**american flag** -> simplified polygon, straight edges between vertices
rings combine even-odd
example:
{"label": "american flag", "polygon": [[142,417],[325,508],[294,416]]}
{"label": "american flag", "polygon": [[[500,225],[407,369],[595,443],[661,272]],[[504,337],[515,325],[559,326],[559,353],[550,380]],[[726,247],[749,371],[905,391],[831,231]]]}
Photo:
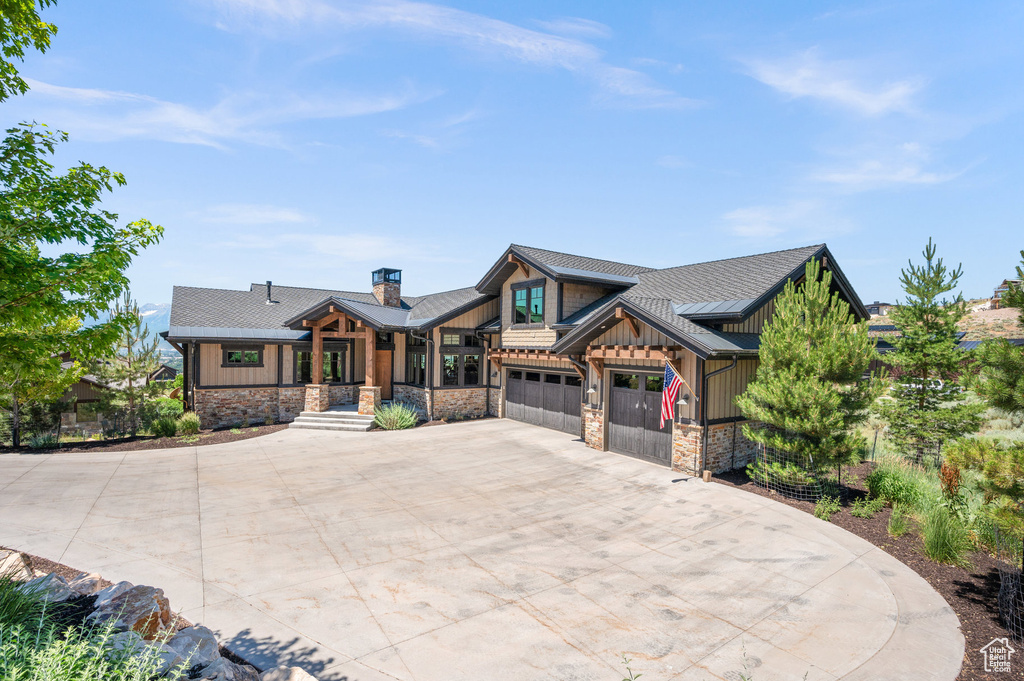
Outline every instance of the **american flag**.
{"label": "american flag", "polygon": [[663,400],[662,398],[660,428],[663,429],[665,425],[666,419],[672,420],[674,413],[674,407],[679,390],[682,385],[682,380],[672,367],[666,362],[664,379]]}

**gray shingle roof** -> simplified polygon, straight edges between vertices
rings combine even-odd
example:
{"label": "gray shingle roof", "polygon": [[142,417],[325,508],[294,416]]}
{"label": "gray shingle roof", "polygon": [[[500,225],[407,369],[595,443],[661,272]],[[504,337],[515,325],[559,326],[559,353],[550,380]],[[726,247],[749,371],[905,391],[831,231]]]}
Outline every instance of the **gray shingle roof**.
{"label": "gray shingle roof", "polygon": [[510,247],[544,266],[590,273],[598,273],[616,276],[633,277],[642,272],[650,272],[653,268],[593,258],[514,244]]}
{"label": "gray shingle roof", "polygon": [[424,296],[402,296],[400,309],[381,306],[372,293],[352,292],[273,285],[272,291],[273,304],[267,304],[265,284],[252,284],[248,291],[175,286],[173,290],[169,338],[173,340],[193,338],[291,340],[299,340],[308,337],[308,331],[288,329],[285,322],[326,303],[333,301],[349,309],[360,318],[374,326],[401,327],[407,326],[424,327],[454,312],[490,300],[491,296],[480,294],[473,287]]}

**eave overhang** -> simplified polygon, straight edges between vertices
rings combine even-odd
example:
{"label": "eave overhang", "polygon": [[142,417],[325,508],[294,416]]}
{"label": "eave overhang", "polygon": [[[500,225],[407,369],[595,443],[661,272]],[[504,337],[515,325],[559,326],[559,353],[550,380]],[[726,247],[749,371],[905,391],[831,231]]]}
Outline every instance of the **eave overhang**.
{"label": "eave overhang", "polygon": [[476,291],[493,295],[499,295],[503,284],[521,265],[509,259],[511,256],[548,278],[558,282],[576,282],[602,285],[612,288],[627,288],[640,282],[637,277],[611,274],[572,268],[544,265],[524,254],[511,245],[484,276],[476,286]]}

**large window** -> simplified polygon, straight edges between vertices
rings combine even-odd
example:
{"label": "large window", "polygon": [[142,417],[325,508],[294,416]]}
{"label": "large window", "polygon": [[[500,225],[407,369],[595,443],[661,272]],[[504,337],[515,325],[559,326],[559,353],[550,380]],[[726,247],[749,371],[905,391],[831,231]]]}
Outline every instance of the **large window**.
{"label": "large window", "polygon": [[406,382],[413,385],[424,386],[426,377],[426,365],[427,355],[423,352],[410,352],[407,356],[407,363]]}
{"label": "large window", "polygon": [[476,386],[480,384],[481,355],[477,353],[442,354],[441,381],[443,386],[448,387]]}
{"label": "large window", "polygon": [[513,289],[514,301],[513,324],[544,323],[544,285],[540,285],[527,285]]}
{"label": "large window", "polygon": [[[323,354],[323,369],[322,380],[326,383],[344,382],[345,372],[345,353],[340,351],[325,352]],[[296,351],[294,364],[295,370],[295,383],[312,383],[312,351]]]}
{"label": "large window", "polygon": [[263,367],[263,349],[255,347],[243,348],[245,347],[223,347],[222,367]]}

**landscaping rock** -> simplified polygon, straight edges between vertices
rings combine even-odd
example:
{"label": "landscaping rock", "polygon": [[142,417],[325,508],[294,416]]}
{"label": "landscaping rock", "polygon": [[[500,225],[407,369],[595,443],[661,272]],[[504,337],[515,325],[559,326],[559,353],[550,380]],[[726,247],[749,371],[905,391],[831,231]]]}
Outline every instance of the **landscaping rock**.
{"label": "landscaping rock", "polygon": [[260,681],[317,681],[314,677],[299,667],[290,667],[281,666],[265,671],[260,675]]}
{"label": "landscaping rock", "polygon": [[202,626],[193,626],[179,631],[166,643],[180,655],[185,658],[189,667],[200,665],[206,666],[215,661],[220,657],[217,640],[211,630]]}
{"label": "landscaping rock", "polygon": [[95,609],[99,609],[105,606],[109,601],[130,589],[134,586],[131,582],[123,581],[105,588],[96,593]]}
{"label": "landscaping rock", "polygon": [[174,649],[167,645],[156,641],[145,641],[135,631],[124,631],[110,637],[111,650],[118,652],[123,652],[135,657],[152,659],[155,663],[155,676],[163,676],[173,668],[183,665],[185,661]]}
{"label": "landscaping rock", "polygon": [[202,669],[198,678],[213,681],[260,681],[260,677],[256,670],[252,666],[246,665],[238,665],[222,657],[216,660]]}
{"label": "landscaping rock", "polygon": [[154,639],[160,632],[169,628],[171,623],[171,614],[168,600],[161,589],[148,586],[134,586],[111,599],[95,611],[91,617],[99,621],[110,621],[117,628],[135,631],[145,639]]}
{"label": "landscaping rock", "polygon": [[70,598],[78,595],[69,587],[64,578],[54,573],[53,573],[30,580],[19,586],[18,590],[24,593],[41,593],[44,600],[48,602],[62,602]]}
{"label": "landscaping rock", "polygon": [[90,595],[95,594],[103,589],[102,584],[102,579],[99,574],[93,573],[81,573],[69,582],[67,586],[80,595]]}
{"label": "landscaping rock", "polygon": [[0,550],[0,575],[8,576],[14,580],[23,582],[27,582],[35,577],[24,555],[17,551]]}

